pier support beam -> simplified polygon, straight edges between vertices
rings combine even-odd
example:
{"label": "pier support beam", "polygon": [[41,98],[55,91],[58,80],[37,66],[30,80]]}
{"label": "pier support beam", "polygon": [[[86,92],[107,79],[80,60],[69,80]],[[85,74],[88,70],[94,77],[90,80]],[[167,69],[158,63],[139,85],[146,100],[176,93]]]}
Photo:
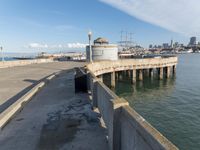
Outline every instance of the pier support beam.
{"label": "pier support beam", "polygon": [[168,79],[169,78],[171,73],[171,67],[169,66],[165,69],[167,69],[166,71],[166,75]]}
{"label": "pier support beam", "polygon": [[132,72],[132,83],[136,83],[136,69],[133,69]]}
{"label": "pier support beam", "polygon": [[161,79],[162,81],[163,77],[163,67],[162,67],[160,68],[159,69],[159,79]]}
{"label": "pier support beam", "polygon": [[121,70],[119,73],[118,71],[119,80],[122,80],[123,78],[123,72]]}
{"label": "pier support beam", "polygon": [[103,82],[103,75],[99,75],[98,77],[99,81]]}
{"label": "pier support beam", "polygon": [[152,79],[153,77],[153,69],[149,69],[149,75]]}
{"label": "pier support beam", "polygon": [[128,72],[128,76],[130,79],[131,75],[131,70],[127,70]]}
{"label": "pier support beam", "polygon": [[139,80],[142,81],[143,79],[143,69],[139,69]]}
{"label": "pier support beam", "polygon": [[116,80],[118,80],[119,76],[119,72],[114,73],[116,74]]}
{"label": "pier support beam", "polygon": [[150,69],[145,69],[145,76],[149,76],[149,73]]}
{"label": "pier support beam", "polygon": [[115,72],[114,70],[111,74],[111,87],[115,87]]}
{"label": "pier support beam", "polygon": [[173,74],[177,73],[176,72],[176,65],[174,65],[173,68]]}

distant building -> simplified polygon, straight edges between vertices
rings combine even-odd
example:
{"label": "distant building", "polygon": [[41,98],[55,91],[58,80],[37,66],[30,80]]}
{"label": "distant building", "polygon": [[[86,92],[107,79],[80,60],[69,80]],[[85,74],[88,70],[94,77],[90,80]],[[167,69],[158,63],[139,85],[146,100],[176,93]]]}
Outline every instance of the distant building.
{"label": "distant building", "polygon": [[196,42],[196,37],[192,37],[191,36],[190,41],[188,45],[190,47],[196,46],[197,40]]}
{"label": "distant building", "polygon": [[[109,44],[109,41],[107,39],[103,38],[96,38],[98,39],[94,40],[94,44],[92,46],[91,44],[92,58],[93,61],[106,60],[117,60],[118,58],[118,46],[114,44]],[[88,45],[86,48],[86,52],[87,60],[90,60],[90,49]]]}
{"label": "distant building", "polygon": [[179,43],[177,42],[174,43],[174,48],[175,48],[179,47]]}
{"label": "distant building", "polygon": [[163,47],[160,45],[158,45],[157,48],[161,49]]}
{"label": "distant building", "polygon": [[173,46],[173,38],[171,41],[170,47],[173,48],[174,44]]}
{"label": "distant building", "polygon": [[149,48],[152,49],[153,47],[152,43],[151,45],[150,43]]}
{"label": "distant building", "polygon": [[169,44],[167,43],[163,43],[163,47],[164,49],[168,49],[169,48]]}

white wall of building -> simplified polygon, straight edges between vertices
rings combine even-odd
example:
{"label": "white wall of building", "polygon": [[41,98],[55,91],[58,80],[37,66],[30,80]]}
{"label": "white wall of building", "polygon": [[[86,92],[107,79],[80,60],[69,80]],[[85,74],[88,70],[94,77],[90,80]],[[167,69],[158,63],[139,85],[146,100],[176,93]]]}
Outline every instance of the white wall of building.
{"label": "white wall of building", "polygon": [[[118,49],[117,45],[113,45],[109,44],[110,45],[92,45],[92,57],[93,61],[106,60],[117,60],[118,58]],[[87,46],[86,49],[87,60],[91,59],[89,57],[90,55],[89,46]]]}

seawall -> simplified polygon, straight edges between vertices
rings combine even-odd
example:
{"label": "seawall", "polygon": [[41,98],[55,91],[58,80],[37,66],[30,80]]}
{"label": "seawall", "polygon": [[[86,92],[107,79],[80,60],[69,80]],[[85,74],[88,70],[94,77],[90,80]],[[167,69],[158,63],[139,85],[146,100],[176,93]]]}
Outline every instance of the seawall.
{"label": "seawall", "polygon": [[18,66],[22,66],[31,64],[46,63],[52,62],[55,60],[51,59],[33,59],[29,60],[22,60],[10,61],[6,61],[0,62],[0,68],[5,68]]}

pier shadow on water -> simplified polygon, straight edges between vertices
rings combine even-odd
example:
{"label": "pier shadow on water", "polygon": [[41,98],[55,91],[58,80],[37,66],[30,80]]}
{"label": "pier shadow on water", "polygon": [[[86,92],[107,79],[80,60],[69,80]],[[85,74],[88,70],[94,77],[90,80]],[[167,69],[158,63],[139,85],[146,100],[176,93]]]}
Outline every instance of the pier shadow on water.
{"label": "pier shadow on water", "polygon": [[137,80],[136,83],[132,83],[132,77],[122,73],[122,74],[121,78],[116,79],[116,82],[115,87],[111,87],[111,78],[110,74],[104,74],[103,76],[103,80],[104,84],[105,84],[120,97],[124,97],[136,95],[141,93],[142,94],[150,92],[152,93],[152,96],[165,96],[171,92],[173,92],[173,91],[175,84],[175,80],[176,76],[172,76],[168,79],[167,79],[164,74],[164,77],[161,81],[158,76],[159,75],[154,75],[154,77],[150,77],[146,75],[144,75],[143,81],[139,81],[137,76]]}

